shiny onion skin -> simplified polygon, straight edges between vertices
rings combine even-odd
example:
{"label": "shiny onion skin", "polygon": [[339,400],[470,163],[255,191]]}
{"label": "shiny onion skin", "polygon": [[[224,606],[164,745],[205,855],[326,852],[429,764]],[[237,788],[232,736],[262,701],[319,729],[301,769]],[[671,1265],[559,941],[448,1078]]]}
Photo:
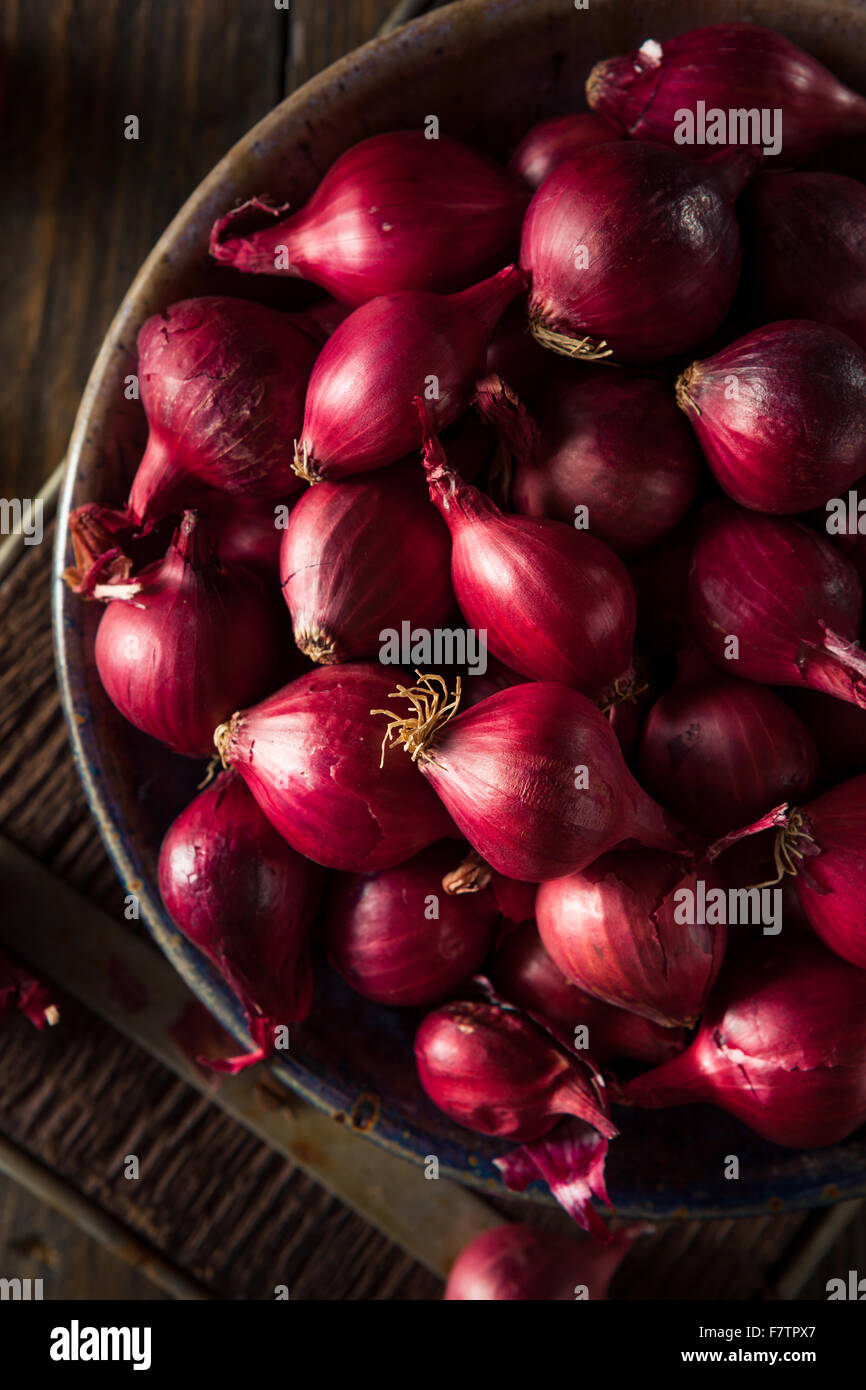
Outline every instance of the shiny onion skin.
{"label": "shiny onion skin", "polygon": [[372,874],[341,877],[332,884],[325,915],[325,937],[329,963],[357,993],[376,1002],[393,1006],[432,1006],[455,991],[478,970],[489,949],[498,915],[490,890],[452,897],[442,890],[442,878],[454,861],[453,842],[445,842],[429,847],[403,864]]}
{"label": "shiny onion skin", "polygon": [[301,488],[292,468],[292,443],[303,421],[305,389],[322,341],[302,316],[285,315],[249,301],[218,297],[183,300],[145,321],[138,338],[140,396],[149,424],[148,443],[133,482],[128,505],[133,519],[146,526],[189,505],[203,487],[216,487],[230,493],[265,500],[283,500]]}
{"label": "shiny onion skin", "polygon": [[866,973],[835,956],[818,942],[801,935],[786,942],[783,950],[775,941],[753,949],[724,972],[711,998],[696,1038],[684,1053],[629,1082],[623,1095],[627,1103],[653,1108],[708,1102],[726,1110],[768,1141],[791,1148],[818,1148],[835,1144],[854,1132],[866,1119]]}
{"label": "shiny onion skin", "polygon": [[713,838],[753,821],[781,801],[800,801],[809,795],[818,777],[818,754],[813,740],[801,721],[782,699],[763,687],[720,674],[697,652],[684,650],[680,653],[676,683],[652,706],[643,729],[639,760],[641,785],[681,820]]}
{"label": "shiny onion skin", "polygon": [[755,162],[743,152],[722,153],[716,166],[701,165],[669,149],[637,141],[619,141],[590,148],[558,165],[535,193],[523,223],[520,264],[531,277],[530,324],[540,343],[562,354],[591,361],[608,357],[621,362],[650,363],[690,349],[720,326],[731,303],[740,272],[741,245],[733,203]]}
{"label": "shiny onion skin", "polygon": [[862,234],[866,218],[866,189],[861,182],[843,175],[823,172],[761,173],[749,188],[746,245],[748,252],[746,267],[751,302],[762,322],[794,318],[815,320],[840,330],[866,350],[866,243]]}
{"label": "shiny onion skin", "polygon": [[295,505],[283,536],[280,554],[280,579],[283,596],[292,616],[295,640],[300,650],[316,662],[327,664],[376,657],[382,648],[384,629],[400,631],[403,622],[428,631],[444,625],[455,606],[449,574],[450,543],[447,528],[429,502],[417,464],[411,473],[405,462],[336,484],[323,482],[307,490]]}
{"label": "shiny onion skin", "polygon": [[274,686],[282,674],[285,639],[280,611],[259,576],[246,569],[223,570],[213,555],[206,530],[195,511],[187,511],[165,557],[126,582],[95,587],[95,596],[109,602],[97,630],[94,656],[99,676],[107,695],[129,722],[166,744],[173,752],[196,757],[211,755],[213,727],[230,707],[258,698]]}
{"label": "shiny onion skin", "polygon": [[599,1063],[625,1057],[657,1064],[682,1050],[686,1043],[685,1031],[662,1027],[622,1008],[612,1006],[578,988],[563,975],[545,948],[534,922],[526,921],[506,933],[498,944],[488,966],[489,977],[499,996],[528,1014],[549,1031],[565,1046],[574,1049],[576,1027],[586,1027],[588,1034],[588,1050]]}
{"label": "shiny onion skin", "polygon": [[322,875],[316,866],[293,850],[268,822],[236,772],[221,773],[175,820],[163,840],[159,862],[159,884],[163,901],[176,926],[213,964],[241,1001],[256,1050],[246,1057],[213,1063],[219,1070],[236,1071],[273,1053],[276,1027],[305,1019],[311,1009],[313,980],[309,951],[309,934],[318,903]]}
{"label": "shiny onion skin", "polygon": [[[587,82],[587,101],[593,110],[618,125],[631,137],[674,146],[679,114],[683,109],[695,111],[698,100],[708,109],[782,109],[782,149],[778,156],[786,165],[801,162],[827,142],[850,135],[866,133],[866,100],[844,87],[825,67],[782,35],[752,22],[699,27],[661,43],[649,41],[636,51],[597,63]],[[694,144],[686,147],[696,157],[711,157],[719,146]]]}
{"label": "shiny onion skin", "polygon": [[552,374],[540,416],[540,440],[534,456],[516,460],[511,493],[512,507],[523,515],[552,518],[573,526],[578,505],[588,507],[589,532],[625,557],[655,544],[676,527],[694,502],[702,467],[701,453],[675,406],[669,386],[660,378],[601,367]]}
{"label": "shiny onion skin", "polygon": [[[393,713],[396,700],[390,702],[390,737],[403,743],[473,849],[498,872],[517,881],[538,882],[582,869],[606,850],[626,840],[676,852],[688,849],[674,820],[646,795],[628,771],[610,724],[591,701],[567,687],[549,682],[531,682],[504,689],[453,718],[454,701],[446,703],[429,679],[406,696],[416,713],[404,717]],[[422,724],[418,722],[419,701],[422,708]]]}
{"label": "shiny onion skin", "polygon": [[703,862],[686,872],[677,857],[649,850],[627,850],[604,855],[581,872],[541,885],[536,900],[537,925],[543,944],[562,973],[582,989],[612,1005],[629,1010],[663,1027],[694,1027],[722,963],[726,942],[725,926],[679,923],[675,891],[686,890],[695,893],[698,880],[705,880],[708,889],[721,886],[716,872]]}
{"label": "shiny onion skin", "polygon": [[386,702],[400,673],[363,662],[318,668],[296,680],[252,708],[236,712],[213,736],[224,763],[236,767],[269,820],[295,849],[323,866],[348,872],[372,871],[392,867],[454,830],[445,811],[410,761],[391,752],[380,770],[382,738],[381,721],[370,716],[371,709]]}
{"label": "shiny onion skin", "polygon": [[428,404],[436,428],[441,429],[457,420],[467,408],[476,378],[481,374],[488,342],[505,308],[523,286],[523,275],[510,265],[491,278],[451,296],[409,291],[380,296],[356,309],[334,332],[319,356],[309,382],[301,437],[295,448],[295,471],[308,482],[331,481],[391,464],[419,447],[421,433],[413,398],[427,395],[431,377],[436,377],[438,396]]}
{"label": "shiny onion skin", "polygon": [[509,168],[533,190],[538,188],[557,165],[588,147],[622,139],[622,133],[612,124],[592,112],[580,112],[552,118],[532,127],[523,138],[509,161]]}
{"label": "shiny onion skin", "polygon": [[578,1297],[599,1301],[606,1300],[610,1281],[632,1244],[633,1236],[619,1231],[606,1246],[585,1238],[578,1239],[521,1223],[512,1223],[485,1231],[462,1249],[449,1274],[442,1301],[573,1301]]}
{"label": "shiny onion skin", "polygon": [[771,514],[792,514],[820,506],[829,498],[845,492],[866,470],[866,352],[851,339],[831,327],[806,320],[787,320],[759,327],[706,360],[694,362],[678,379],[676,400],[691,422],[712,472],[729,497],[744,507]]}
{"label": "shiny onion skin", "polygon": [[464,482],[448,463],[438,438],[425,434],[424,461],[431,498],[451,532],[451,578],[458,605],[470,626],[485,631],[488,650],[511,669],[532,679],[562,682],[599,698],[617,680],[630,675],[636,615],[634,591],[624,565],[607,546],[588,533],[547,519],[520,517],[503,513],[483,492]]}
{"label": "shiny onion skin", "polygon": [[[693,554],[689,583],[690,622],[692,630],[718,667],[743,679],[771,685],[807,686],[866,707],[866,656],[857,644],[862,614],[862,592],[855,568],[824,538],[798,522],[745,511],[728,502],[714,502],[703,510],[698,538]],[[729,637],[738,639],[738,659],[725,659]]]}
{"label": "shiny onion skin", "polygon": [[862,969],[866,969],[866,775],[844,781],[800,809],[802,835],[795,830],[792,837],[794,847],[803,855],[797,859],[798,871],[793,878],[793,890],[813,930],[836,954]]}
{"label": "shiny onion skin", "polygon": [[420,1083],[433,1102],[454,1120],[476,1132],[525,1142],[545,1136],[564,1114],[586,1121],[608,1139],[619,1133],[608,1117],[607,1104],[597,1084],[592,1066],[565,1055],[545,1033],[522,1015],[487,1002],[451,1002],[428,1014],[416,1032],[415,1053]]}
{"label": "shiny onion skin", "polygon": [[299,277],[319,284],[344,304],[357,306],[379,295],[410,290],[450,293],[464,289],[500,266],[515,245],[528,196],[521,183],[490,160],[445,134],[429,140],[422,130],[387,132],[358,142],[336,160],[305,205],[291,215],[256,198],[215,222],[209,247],[216,260],[242,271]]}

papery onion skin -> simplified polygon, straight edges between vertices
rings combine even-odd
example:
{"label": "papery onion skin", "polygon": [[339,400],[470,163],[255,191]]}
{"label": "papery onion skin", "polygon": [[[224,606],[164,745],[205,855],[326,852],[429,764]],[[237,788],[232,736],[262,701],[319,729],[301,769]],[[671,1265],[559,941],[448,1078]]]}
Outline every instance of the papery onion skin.
{"label": "papery onion skin", "polygon": [[442,446],[429,434],[425,440],[424,459],[431,498],[452,533],[451,572],[454,591],[462,613],[473,628],[485,631],[488,650],[510,668],[532,679],[562,682],[598,697],[617,679],[630,673],[636,616],[634,592],[625,566],[603,543],[590,534],[550,520],[512,516],[502,512],[485,494],[462,480],[448,464]]}
{"label": "papery onion skin", "polygon": [[160,894],[173,922],[212,963],[241,1000],[257,1051],[220,1069],[236,1070],[274,1052],[276,1027],[307,1018],[312,1003],[313,981],[308,939],[321,888],[321,870],[291,848],[268,822],[236,772],[221,773],[175,820],[163,840],[159,863]]}
{"label": "papery onion skin", "polygon": [[[557,166],[534,195],[524,221],[519,264],[531,276],[530,321],[539,340],[564,354],[589,357],[610,355],[618,362],[645,363],[676,355],[701,342],[723,322],[739,279],[742,246],[732,203],[754,162],[743,153],[723,155],[718,167],[703,166],[663,147],[636,141],[619,141],[591,148]],[[567,341],[549,340],[551,332]]]}
{"label": "papery onion skin", "polygon": [[798,844],[804,854],[793,882],[794,892],[814,931],[832,951],[861,969],[866,969],[866,775],[844,781],[802,808],[810,841]]}
{"label": "papery onion skin", "polygon": [[835,956],[818,942],[799,935],[781,947],[775,942],[757,947],[727,969],[710,999],[697,1036],[684,1053],[631,1081],[623,1093],[627,1103],[653,1108],[709,1101],[734,1115],[762,1137],[787,1148],[817,1148],[835,1144],[854,1132],[866,1119],[866,973]]}
{"label": "papery onion skin", "polygon": [[579,112],[551,118],[532,127],[523,138],[509,161],[509,168],[533,190],[539,187],[556,166],[564,160],[578,154],[582,149],[624,138],[614,125],[592,112]]}
{"label": "papery onion skin", "polygon": [[586,1121],[609,1138],[618,1132],[607,1115],[606,1104],[596,1088],[591,1067],[569,1058],[533,1023],[520,1014],[490,1003],[453,1001],[428,1014],[416,1032],[415,1055],[421,1084],[434,1103],[455,1121],[477,1132],[524,1142],[545,1136],[566,1113]]}
{"label": "papery onion skin", "polygon": [[866,353],[852,339],[832,328],[805,320],[785,320],[756,329],[706,360],[694,362],[677,382],[677,400],[696,432],[708,464],[725,492],[742,506],[765,513],[791,514],[817,507],[855,483],[866,469]]}
{"label": "papery onion skin", "polygon": [[453,843],[445,842],[428,848],[401,865],[372,874],[341,877],[331,886],[325,917],[325,935],[329,963],[356,992],[376,1002],[401,1007],[430,1006],[447,997],[478,970],[488,951],[498,915],[490,890],[454,897],[442,891],[442,878],[454,861]]}
{"label": "papery onion skin", "polygon": [[543,943],[561,972],[582,989],[616,1007],[625,1008],[664,1027],[694,1027],[721,966],[727,939],[724,925],[681,923],[676,895],[681,889],[696,895],[699,878],[709,889],[721,886],[716,873],[704,862],[685,872],[676,856],[638,849],[605,854],[581,872],[541,885],[536,901],[537,925]]}
{"label": "papery onion skin", "polygon": [[146,321],[138,336],[140,398],[149,423],[148,445],[135,476],[129,498],[130,513],[138,524],[149,524],[198,500],[198,491],[207,486],[262,500],[282,500],[301,489],[292,467],[292,443],[302,425],[306,385],[319,351],[321,337],[303,330],[303,316],[286,315],[249,301],[212,296],[181,301]]}
{"label": "papery onion skin", "polygon": [[[730,502],[713,502],[703,510],[698,539],[693,553],[689,583],[690,627],[717,666],[744,679],[771,685],[807,686],[866,706],[866,657],[857,645],[862,613],[862,592],[855,569],[825,538],[798,522],[745,511]],[[737,647],[736,660],[725,655],[734,639]]]}
{"label": "papery onion skin", "polygon": [[[341,302],[355,307],[379,295],[412,289],[449,294],[466,288],[499,266],[515,245],[528,195],[520,182],[494,163],[446,134],[429,140],[423,131],[405,130],[375,135],[352,146],[329,169],[306,204],[292,214],[256,200],[230,212],[213,226],[209,248],[216,261],[259,274],[301,277],[319,284]],[[249,227],[251,220],[260,224],[255,231]]]}
{"label": "papery onion skin", "polygon": [[510,265],[491,278],[455,295],[403,292],[381,296],[360,306],[341,324],[323,348],[309,381],[303,427],[296,451],[296,468],[307,481],[336,480],[395,462],[420,446],[421,431],[413,398],[430,396],[432,378],[436,378],[436,396],[429,399],[429,409],[437,430],[456,421],[467,408],[475,380],[480,375],[492,331],[507,306],[523,286],[523,277],[516,267]]}
{"label": "papery onion skin", "polygon": [[446,526],[428,501],[419,469],[411,473],[403,463],[336,484],[324,482],[307,490],[294,507],[281,542],[280,577],[283,596],[291,614],[296,643],[311,659],[324,664],[377,657],[382,648],[384,630],[401,631],[403,622],[428,631],[443,626],[455,607],[449,573],[450,541]]}
{"label": "papery onion skin", "polygon": [[495,950],[488,968],[489,976],[500,997],[521,1009],[554,1034],[565,1047],[575,1048],[575,1028],[586,1027],[588,1034],[587,1048],[599,1063],[622,1057],[634,1058],[649,1063],[658,1063],[682,1050],[686,1043],[685,1031],[666,1028],[621,1008],[614,1007],[580,989],[563,975],[545,948],[534,922],[527,921],[507,932]]}
{"label": "papery onion skin", "polygon": [[588,1239],[577,1239],[521,1223],[513,1223],[483,1232],[462,1249],[449,1274],[443,1301],[574,1301],[580,1288],[586,1288],[589,1300],[606,1301],[609,1283],[632,1244],[632,1236],[618,1232],[611,1242],[603,1246]]}
{"label": "papery onion skin", "polygon": [[214,559],[205,528],[194,511],[187,512],[164,560],[154,563],[114,592],[111,583],[95,596],[110,600],[96,632],[94,658],[102,685],[110,699],[130,723],[166,744],[172,751],[190,756],[211,755],[213,728],[228,708],[259,697],[273,687],[283,673],[285,640],[281,613],[259,576],[243,568],[224,572]]}
{"label": "papery onion skin", "polygon": [[252,708],[235,713],[214,736],[225,762],[237,768],[269,820],[292,846],[318,864],[348,872],[372,871],[392,867],[454,830],[447,814],[408,759],[390,750],[381,769],[382,720],[370,716],[371,709],[385,704],[402,673],[363,662],[314,669]]}
{"label": "papery onion skin", "polygon": [[786,172],[760,174],[749,189],[746,245],[748,249],[746,270],[751,304],[761,320],[808,319],[824,323],[844,333],[866,350],[866,247],[862,231],[866,218],[866,188],[855,179],[828,172]]}
{"label": "papery onion skin", "polygon": [[512,488],[512,506],[523,515],[552,518],[574,526],[577,507],[587,506],[589,532],[625,557],[657,543],[679,523],[693,503],[702,469],[701,453],[676,410],[668,384],[659,378],[601,367],[552,375],[540,415],[540,440],[535,458],[517,460]]}
{"label": "papery onion skin", "polygon": [[801,721],[780,698],[765,688],[720,674],[696,652],[680,652],[677,681],[651,708],[643,729],[640,751],[640,780],[647,790],[679,819],[713,838],[754,820],[781,801],[799,802],[809,795],[817,779],[818,757],[814,742]]}
{"label": "papery onion skin", "polygon": [[606,850],[628,839],[667,850],[684,852],[686,845],[676,822],[651,800],[630,775],[611,727],[593,703],[569,688],[549,682],[532,682],[503,690],[463,712],[440,728],[416,760],[420,771],[441,798],[461,833],[486,862],[506,877],[535,883],[583,868]]}
{"label": "papery onion skin", "polygon": [[[753,22],[703,26],[659,43],[647,42],[638,50],[597,63],[587,82],[587,99],[590,107],[634,137],[674,146],[681,110],[694,111],[699,100],[708,109],[782,109],[782,157],[787,164],[800,162],[830,140],[866,131],[866,100],[846,88],[814,58],[776,32]],[[687,145],[693,157],[712,157],[719,145]]]}

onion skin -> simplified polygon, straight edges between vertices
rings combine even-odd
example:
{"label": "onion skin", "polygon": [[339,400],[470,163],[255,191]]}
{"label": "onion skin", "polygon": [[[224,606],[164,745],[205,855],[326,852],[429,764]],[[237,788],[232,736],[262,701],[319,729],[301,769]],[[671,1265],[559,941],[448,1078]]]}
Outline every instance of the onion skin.
{"label": "onion skin", "polygon": [[54,999],[53,991],[27,968],[14,961],[0,950],[0,1024],[16,1007],[40,1031],[57,1024],[60,1020],[60,1011]]}
{"label": "onion skin", "polygon": [[589,1123],[609,1139],[618,1132],[608,1117],[606,1104],[596,1089],[591,1068],[566,1055],[530,1020],[496,1005],[477,1002],[453,1002],[427,1015],[418,1030],[414,1047],[419,1077],[426,1094],[452,1119],[476,1132],[526,1142],[547,1134],[562,1115],[572,1115]]}
{"label": "onion skin", "polygon": [[450,1271],[443,1301],[574,1301],[577,1288],[585,1287],[591,1301],[606,1301],[609,1282],[631,1246],[633,1237],[620,1232],[605,1247],[586,1239],[578,1240],[529,1225],[510,1223],[484,1232],[463,1248]]}
{"label": "onion skin", "polygon": [[[417,766],[444,803],[460,831],[484,860],[505,877],[536,883],[584,868],[606,850],[628,839],[668,850],[686,849],[675,822],[646,795],[628,772],[612,727],[592,702],[574,691],[555,683],[532,682],[503,690],[463,712],[438,729],[430,745],[417,757]],[[588,788],[575,788],[575,768],[588,768]]]}
{"label": "onion skin", "polygon": [[784,320],[752,331],[712,357],[692,364],[677,381],[677,402],[690,419],[711,470],[726,493],[743,507],[772,514],[790,514],[810,509],[847,490],[866,470],[866,353],[847,336],[830,327],[805,320]]}
{"label": "onion skin", "polygon": [[847,780],[809,803],[803,809],[808,831],[814,843],[799,846],[805,851],[799,872],[793,879],[794,892],[813,930],[831,950],[854,965],[866,970],[866,812],[866,775]]}
{"label": "onion skin", "polygon": [[[674,145],[677,111],[694,108],[700,99],[708,109],[782,109],[783,157],[786,164],[801,162],[827,142],[866,131],[866,100],[849,90],[810,55],[774,31],[750,22],[699,27],[664,42],[598,63],[587,81],[587,102],[594,111],[620,126],[630,137]],[[718,146],[687,146],[696,158],[711,156]]]}
{"label": "onion skin", "polygon": [[313,999],[313,978],[309,950],[309,935],[322,884],[319,869],[294,851],[271,826],[235,772],[223,773],[180,814],[167,832],[160,851],[159,882],[163,901],[176,926],[212,963],[241,1000],[257,1051],[218,1068],[235,1071],[274,1052],[275,1027],[307,1018]]}
{"label": "onion skin", "polygon": [[292,511],[280,550],[280,578],[283,596],[291,612],[296,645],[313,660],[325,664],[377,657],[382,645],[383,629],[401,630],[401,623],[429,630],[443,626],[456,604],[449,577],[450,542],[447,528],[429,504],[419,470],[409,474],[404,463],[337,484],[323,483],[307,490]]}
{"label": "onion skin", "polygon": [[[329,963],[356,992],[373,1001],[395,1007],[430,1006],[445,998],[478,970],[489,949],[498,913],[489,890],[453,897],[442,891],[442,878],[454,861],[453,843],[445,842],[428,848],[401,865],[371,875],[344,877],[331,886],[326,913],[326,941]],[[428,909],[435,899],[437,916],[431,917]]]}
{"label": "onion skin", "polygon": [[866,220],[866,188],[855,179],[827,172],[789,172],[759,174],[749,190],[748,274],[750,298],[761,320],[807,319],[825,323],[852,338],[862,349],[866,349],[866,247],[862,231]]}
{"label": "onion skin", "polygon": [[657,543],[677,525],[693,503],[702,469],[701,453],[676,410],[669,389],[661,379],[602,367],[553,376],[545,397],[536,457],[516,461],[511,504],[522,515],[552,518],[573,526],[577,505],[588,507],[590,532],[624,557]]}
{"label": "onion skin", "polygon": [[468,406],[476,378],[481,374],[489,339],[503,311],[523,286],[523,277],[515,266],[508,266],[497,275],[453,296],[403,292],[381,296],[357,308],[336,330],[322,350],[310,378],[301,437],[296,452],[296,469],[307,481],[334,480],[391,464],[419,447],[421,435],[413,399],[424,395],[432,376],[438,379],[438,398],[428,402],[435,427],[441,429],[457,420]]}
{"label": "onion skin", "polygon": [[188,511],[164,559],[149,566],[136,578],[115,588],[109,583],[95,595],[110,600],[97,629],[94,657],[99,676],[108,697],[130,723],[167,745],[172,751],[197,758],[212,753],[212,732],[227,708],[260,697],[281,678],[285,642],[280,613],[260,578],[244,568],[224,572],[214,561],[208,539],[196,512]]}
{"label": "onion skin", "polygon": [[525,922],[506,933],[496,948],[488,969],[489,976],[499,995],[528,1014],[549,1031],[565,1046],[575,1049],[575,1027],[586,1026],[589,1036],[588,1048],[599,1063],[625,1057],[657,1064],[682,1050],[687,1042],[683,1031],[662,1027],[622,1008],[614,1007],[578,988],[563,975],[545,948],[534,922]]}
{"label": "onion skin", "polygon": [[866,773],[866,711],[855,705],[841,702],[820,692],[802,689],[786,692],[786,699],[809,732],[819,751],[821,783],[835,783],[849,776]]}
{"label": "onion skin", "polygon": [[797,935],[781,950],[775,942],[753,950],[725,972],[710,1000],[696,1038],[684,1053],[628,1083],[623,1094],[626,1102],[650,1108],[708,1102],[728,1111],[768,1141],[790,1148],[823,1148],[847,1138],[866,1120],[866,973],[839,959],[818,942]]}
{"label": "onion skin", "polygon": [[140,396],[149,424],[148,443],[130,491],[129,510],[137,524],[148,525],[189,505],[203,488],[216,487],[233,494],[265,500],[285,499],[301,489],[292,467],[291,444],[302,424],[306,386],[319,350],[320,338],[298,326],[305,321],[244,300],[214,297],[183,300],[145,322],[138,336]]}
{"label": "onion skin", "polygon": [[[717,666],[744,679],[771,685],[807,686],[866,707],[866,659],[857,644],[862,612],[862,593],[855,569],[826,539],[798,522],[746,512],[729,502],[715,502],[704,509],[689,578],[690,627]],[[739,652],[736,660],[725,659],[727,638],[737,637]]]}
{"label": "onion skin", "polygon": [[[351,147],[332,165],[306,204],[291,216],[258,200],[230,212],[213,226],[209,250],[217,261],[252,273],[300,277],[320,285],[341,302],[355,307],[379,295],[411,290],[450,293],[464,289],[500,265],[517,240],[528,196],[521,183],[488,159],[447,135],[428,140],[423,131],[407,130],[375,135]],[[251,214],[256,222],[269,218],[264,228],[250,230]],[[286,248],[278,262],[278,248]]]}
{"label": "onion skin", "polygon": [[615,680],[630,673],[636,616],[634,592],[625,566],[603,543],[589,534],[550,520],[506,515],[481,491],[463,481],[447,463],[439,441],[428,435],[425,442],[424,459],[431,498],[451,531],[451,582],[461,610],[470,626],[487,632],[487,646],[495,657],[525,677],[571,685],[591,695],[601,696]]}
{"label": "onion skin", "polygon": [[279,573],[279,553],[283,532],[276,524],[275,504],[242,497],[233,497],[227,494],[215,492],[203,497],[199,509],[213,532],[214,548],[221,564],[230,571],[242,565],[264,574],[272,581]]}
{"label": "onion skin", "polygon": [[318,668],[283,688],[258,705],[235,714],[214,736],[225,762],[237,768],[268,819],[292,846],[314,862],[350,873],[389,868],[454,831],[449,818],[409,760],[390,752],[381,770],[382,722],[370,716],[370,710],[385,703],[400,673],[365,663],[351,663],[340,666]]}
{"label": "onion skin", "polygon": [[809,795],[818,777],[818,755],[813,739],[797,716],[780,698],[762,687],[720,675],[696,653],[684,651],[680,654],[677,682],[653,706],[644,725],[640,751],[640,777],[643,786],[683,822],[714,838],[752,821],[782,801],[800,802]]}
{"label": "onion skin", "polygon": [[685,889],[694,892],[699,877],[710,887],[721,886],[716,874],[704,862],[685,874],[676,857],[644,849],[606,854],[581,872],[541,885],[536,900],[537,926],[543,943],[561,972],[580,988],[614,1006],[627,1009],[663,1027],[694,1027],[722,963],[726,941],[725,926],[678,924],[675,918],[674,890]]}
{"label": "onion skin", "polygon": [[590,111],[555,117],[533,126],[525,135],[509,161],[509,168],[533,190],[537,189],[558,164],[589,147],[622,139],[622,133],[609,122]]}
{"label": "onion skin", "polygon": [[[617,362],[653,362],[690,349],[719,327],[728,311],[739,277],[742,247],[733,202],[754,162],[741,152],[723,156],[720,167],[708,168],[663,147],[634,141],[620,141],[590,148],[557,166],[534,195],[523,223],[520,264],[531,277],[530,322],[542,343],[570,356],[612,355]],[[578,267],[575,248],[586,248],[585,264]],[[544,338],[550,333],[564,337],[565,343]]]}

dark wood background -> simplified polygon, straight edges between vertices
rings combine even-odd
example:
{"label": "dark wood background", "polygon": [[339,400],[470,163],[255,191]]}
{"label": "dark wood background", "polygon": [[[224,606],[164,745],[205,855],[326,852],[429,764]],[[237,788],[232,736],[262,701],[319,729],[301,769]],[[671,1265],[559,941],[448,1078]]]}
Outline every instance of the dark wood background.
{"label": "dark wood background", "polygon": [[[31,497],[61,462],[82,388],[110,319],[141,261],[182,202],[230,145],[289,91],[346,51],[371,38],[393,8],[393,0],[292,0],[288,14],[266,0],[4,0],[0,7],[0,186],[4,190],[0,250],[0,496]],[[64,998],[62,1026],[43,1036],[17,1015],[4,1026],[0,1051],[0,1136],[12,1149],[137,1239],[139,1252],[155,1251],[206,1297],[271,1298],[275,1283],[289,1283],[293,1298],[438,1298],[441,1283],[375,1230],[77,1002]],[[0,830],[95,902],[116,910],[118,887],[87,811],[67,747],[54,678],[48,609],[51,531],[42,546],[29,550],[0,588]],[[676,1223],[646,1241],[621,1272],[622,1297],[759,1297],[813,1219],[792,1215],[744,1222]],[[144,1274],[17,1183],[0,1176],[0,1275],[44,1277],[47,1297],[140,1299],[164,1296]],[[866,1265],[862,1223],[850,1226],[803,1291],[822,1298],[827,1277]],[[121,1174],[122,1156],[131,1151],[148,1153],[149,1180],[129,1184]],[[124,117],[138,116],[140,140],[124,139]]]}

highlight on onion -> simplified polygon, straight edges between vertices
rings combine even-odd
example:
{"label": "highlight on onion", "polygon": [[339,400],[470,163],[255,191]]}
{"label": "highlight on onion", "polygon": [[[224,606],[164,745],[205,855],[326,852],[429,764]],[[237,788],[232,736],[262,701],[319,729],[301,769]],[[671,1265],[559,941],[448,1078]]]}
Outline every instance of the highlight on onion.
{"label": "highlight on onion", "polygon": [[622,138],[621,132],[612,124],[592,112],[581,112],[551,118],[531,128],[523,138],[509,161],[509,168],[533,190],[538,188],[557,165],[586,148]]}
{"label": "highlight on onion", "polygon": [[612,1277],[633,1243],[634,1233],[620,1230],[609,1243],[604,1245],[515,1222],[483,1232],[461,1250],[449,1274],[443,1301],[562,1301],[580,1299],[605,1300]]}

